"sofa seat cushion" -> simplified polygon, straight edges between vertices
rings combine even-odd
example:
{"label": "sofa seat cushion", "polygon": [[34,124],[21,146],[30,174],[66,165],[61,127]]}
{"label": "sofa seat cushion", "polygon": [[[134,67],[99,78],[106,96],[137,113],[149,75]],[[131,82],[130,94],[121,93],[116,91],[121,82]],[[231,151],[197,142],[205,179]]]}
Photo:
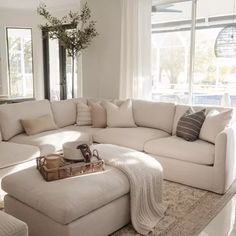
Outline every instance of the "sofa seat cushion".
{"label": "sofa seat cushion", "polygon": [[91,140],[93,138],[92,136],[96,133],[101,130],[103,130],[103,128],[94,128],[91,126],[86,126],[70,125],[72,126],[67,126],[66,129],[68,130],[72,130],[80,132],[83,132],[88,134],[91,136]]}
{"label": "sofa seat cushion", "polygon": [[169,136],[169,134],[163,131],[155,129],[149,128],[139,127],[135,127],[137,128],[107,128],[100,131],[99,131],[93,135],[93,140],[98,143],[105,143],[118,145],[130,148],[132,148],[139,151],[143,151],[145,142],[146,142],[152,139],[164,138]]}
{"label": "sofa seat cushion", "polygon": [[171,137],[160,139],[151,140],[151,141],[145,143],[144,147],[144,151],[150,154],[153,154],[159,156],[177,159],[180,160],[199,164],[208,165],[213,165],[214,163],[215,147],[213,144],[200,140],[199,139],[193,142],[188,142],[181,138],[175,136],[171,136]]}
{"label": "sofa seat cushion", "polygon": [[40,153],[38,148],[34,146],[17,144],[8,142],[0,142],[0,170],[8,167],[23,163],[34,159],[40,155]]}
{"label": "sofa seat cushion", "polygon": [[120,171],[118,169],[107,166],[106,167],[105,171],[101,173],[96,173],[60,180],[58,181],[46,182],[35,168],[29,168],[23,171],[17,172],[2,179],[2,188],[11,196],[37,210],[43,214],[62,224],[68,224],[73,221],[121,197],[129,192],[129,183],[127,177]]}
{"label": "sofa seat cushion", "polygon": [[67,142],[79,140],[89,141],[91,140],[91,136],[85,132],[82,132],[78,130],[72,130],[65,128],[44,132],[34,135],[29,136],[24,133],[16,136],[11,139],[10,141],[16,143],[33,145],[39,147],[41,155],[46,155],[61,150],[64,143]]}

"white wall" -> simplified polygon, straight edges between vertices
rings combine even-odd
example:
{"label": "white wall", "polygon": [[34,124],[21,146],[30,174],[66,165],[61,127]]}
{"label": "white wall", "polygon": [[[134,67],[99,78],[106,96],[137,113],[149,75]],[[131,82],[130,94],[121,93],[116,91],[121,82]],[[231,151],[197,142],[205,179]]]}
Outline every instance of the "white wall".
{"label": "white wall", "polygon": [[41,31],[38,26],[40,21],[36,11],[13,10],[5,9],[0,9],[1,20],[0,21],[0,49],[1,67],[1,71],[0,77],[2,84],[2,89],[1,94],[8,94],[8,73],[7,52],[6,31],[6,27],[13,27],[32,28],[33,47],[34,77],[34,90],[36,99],[41,99],[44,97],[43,80],[43,70],[42,47],[42,42]]}
{"label": "white wall", "polygon": [[[92,11],[92,18],[97,21],[96,27],[99,34],[88,48],[83,52],[82,59],[82,68],[81,68],[83,80],[78,82],[78,94],[81,94],[81,87],[83,87],[83,96],[88,97],[118,98],[119,92],[120,62],[120,43],[121,21],[121,0],[87,0],[88,4]],[[0,23],[0,64],[0,94],[8,94],[8,71],[7,58],[6,27],[32,27],[33,45],[34,76],[35,94],[36,99],[42,99],[44,95],[43,68],[42,42],[41,31],[38,26],[43,19],[37,15],[36,10],[32,11],[15,10],[7,9],[0,9],[0,14],[1,18]],[[68,12],[69,8],[75,10],[79,9],[78,7],[68,7],[68,9],[64,9],[64,11],[57,11],[55,14],[60,16]]]}
{"label": "white wall", "polygon": [[83,96],[88,97],[118,98],[119,92],[120,65],[121,25],[121,0],[87,0],[89,6],[92,11],[92,18],[97,21],[96,28],[99,34],[94,40],[90,46],[83,53],[82,59],[83,87]]}

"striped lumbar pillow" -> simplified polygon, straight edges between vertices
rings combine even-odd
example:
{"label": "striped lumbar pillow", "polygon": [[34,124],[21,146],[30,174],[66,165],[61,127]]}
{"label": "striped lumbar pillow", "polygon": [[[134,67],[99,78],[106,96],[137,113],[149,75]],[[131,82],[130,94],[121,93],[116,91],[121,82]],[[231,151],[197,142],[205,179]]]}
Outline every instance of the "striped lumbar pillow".
{"label": "striped lumbar pillow", "polygon": [[87,126],[85,125],[89,126],[92,125],[91,113],[90,108],[87,104],[85,104],[82,102],[78,102],[77,105],[77,117],[76,124],[80,126]]}
{"label": "striped lumbar pillow", "polygon": [[189,109],[180,119],[177,125],[176,135],[188,141],[194,141],[198,139],[201,128],[205,119],[205,109],[202,110],[197,112],[193,111],[193,109]]}

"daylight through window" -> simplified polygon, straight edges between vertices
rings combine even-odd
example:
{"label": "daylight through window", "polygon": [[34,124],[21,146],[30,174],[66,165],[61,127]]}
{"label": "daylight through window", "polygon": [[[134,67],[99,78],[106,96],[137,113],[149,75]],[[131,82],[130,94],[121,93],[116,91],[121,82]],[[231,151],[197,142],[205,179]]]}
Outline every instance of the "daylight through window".
{"label": "daylight through window", "polygon": [[[170,0],[169,3],[162,1],[153,1],[152,18],[152,80],[153,84],[152,91],[152,97],[154,100],[167,101],[175,101],[181,103],[188,103],[190,100],[192,104],[199,104],[232,106],[236,106],[236,58],[216,58],[214,51],[214,46],[217,35],[226,25],[233,22],[232,8],[233,4],[233,0],[231,0],[214,3],[214,0],[198,0],[196,7],[196,21],[195,40],[191,36],[191,31],[193,26],[192,7],[192,1],[176,1]],[[189,68],[191,59],[193,59],[194,71],[190,74]],[[192,46],[195,50],[195,54],[191,55],[190,50]]]}
{"label": "daylight through window", "polygon": [[8,55],[9,83],[10,95],[14,97],[20,97],[31,98],[34,96],[33,91],[33,69],[32,46],[32,36],[31,29],[11,28],[7,28]]}

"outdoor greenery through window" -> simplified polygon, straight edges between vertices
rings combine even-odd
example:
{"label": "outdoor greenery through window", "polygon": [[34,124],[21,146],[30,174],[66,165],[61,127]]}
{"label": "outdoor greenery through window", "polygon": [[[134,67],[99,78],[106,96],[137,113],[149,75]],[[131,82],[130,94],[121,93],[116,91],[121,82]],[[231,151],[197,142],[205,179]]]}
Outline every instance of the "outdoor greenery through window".
{"label": "outdoor greenery through window", "polygon": [[[214,51],[215,40],[220,31],[228,24],[233,22],[233,14],[232,10],[233,4],[233,0],[231,0],[214,3],[214,0],[198,0],[196,7],[196,22],[195,39],[191,38],[192,22],[192,1],[176,1],[170,0],[170,3],[159,1],[153,1],[152,26],[152,77],[153,85],[152,96],[154,100],[169,101],[175,101],[182,103],[202,104],[213,105],[236,106],[236,58],[216,58]],[[189,70],[191,58],[193,61],[193,71]],[[195,48],[195,53],[191,55],[191,48]]]}
{"label": "outdoor greenery through window", "polygon": [[8,55],[9,82],[10,95],[14,97],[18,97],[31,98],[33,97],[33,69],[32,46],[32,38],[31,29],[13,28],[7,28],[7,29]]}

